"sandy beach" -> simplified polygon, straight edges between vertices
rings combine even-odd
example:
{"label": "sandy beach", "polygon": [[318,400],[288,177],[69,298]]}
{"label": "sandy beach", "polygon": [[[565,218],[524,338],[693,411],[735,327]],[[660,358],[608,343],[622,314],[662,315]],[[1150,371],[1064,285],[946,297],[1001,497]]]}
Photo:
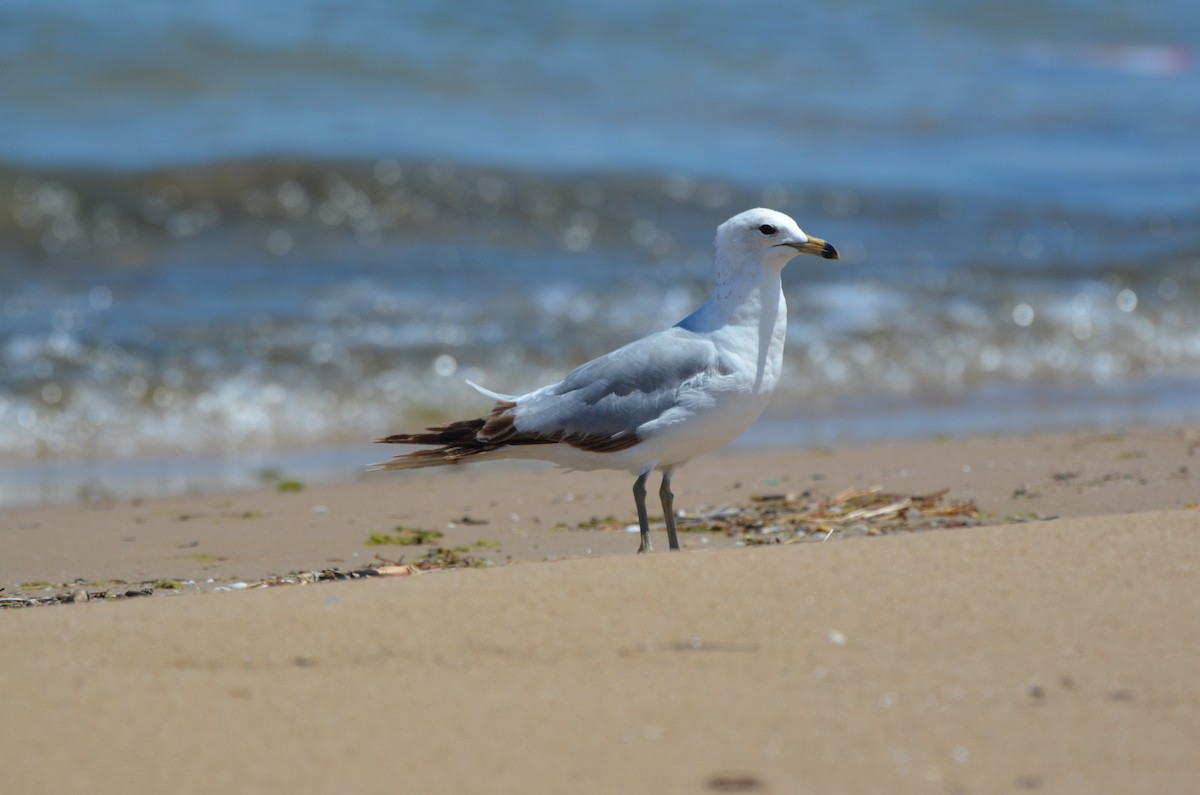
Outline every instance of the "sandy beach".
{"label": "sandy beach", "polygon": [[[973,511],[934,522],[929,508],[919,532],[869,521],[827,521],[829,534],[684,532],[684,552],[635,556],[630,478],[620,473],[568,473],[524,463],[364,477],[352,483],[166,499],[4,509],[0,514],[0,595],[8,601],[87,593],[87,603],[36,606],[0,612],[0,751],[7,791],[325,791],[363,787],[450,792],[1188,792],[1200,776],[1200,702],[1194,681],[1200,646],[1200,491],[1196,485],[1200,429],[1169,428],[953,439],[724,453],[695,461],[676,476],[677,507],[695,516],[777,500],[803,506],[876,487],[896,500],[947,491],[941,500]],[[278,588],[253,585],[294,572],[348,571],[424,559],[434,546],[454,551],[465,567]],[[911,524],[921,518],[913,502],[896,514]]]}

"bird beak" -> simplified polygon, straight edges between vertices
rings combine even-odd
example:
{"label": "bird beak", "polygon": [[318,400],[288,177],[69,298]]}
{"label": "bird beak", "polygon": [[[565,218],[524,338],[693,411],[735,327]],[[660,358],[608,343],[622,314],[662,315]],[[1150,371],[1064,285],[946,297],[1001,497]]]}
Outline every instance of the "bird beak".
{"label": "bird beak", "polygon": [[796,249],[799,253],[814,255],[827,259],[840,259],[839,253],[833,245],[822,239],[816,237],[808,236],[807,242],[801,243],[788,243],[782,244]]}

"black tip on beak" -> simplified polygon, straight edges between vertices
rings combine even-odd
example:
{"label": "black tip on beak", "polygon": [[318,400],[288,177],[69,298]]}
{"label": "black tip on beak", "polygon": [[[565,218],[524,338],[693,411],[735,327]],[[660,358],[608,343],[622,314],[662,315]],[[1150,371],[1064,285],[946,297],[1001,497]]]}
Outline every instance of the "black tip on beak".
{"label": "black tip on beak", "polygon": [[825,242],[822,248],[821,253],[822,258],[827,259],[833,259],[835,260],[840,259],[840,255],[836,248],[832,244]]}

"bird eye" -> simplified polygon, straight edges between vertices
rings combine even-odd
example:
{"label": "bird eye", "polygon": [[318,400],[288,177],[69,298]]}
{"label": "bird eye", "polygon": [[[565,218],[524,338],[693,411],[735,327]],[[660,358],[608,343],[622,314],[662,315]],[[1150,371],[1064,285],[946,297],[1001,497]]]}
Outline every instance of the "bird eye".
{"label": "bird eye", "polygon": [[767,224],[762,225],[757,228],[762,234],[767,236],[775,234],[777,230],[774,226]]}

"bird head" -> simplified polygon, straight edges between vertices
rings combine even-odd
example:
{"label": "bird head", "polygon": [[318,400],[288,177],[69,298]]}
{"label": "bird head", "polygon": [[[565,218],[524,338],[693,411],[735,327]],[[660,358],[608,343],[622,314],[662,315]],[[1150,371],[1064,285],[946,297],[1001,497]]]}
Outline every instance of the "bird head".
{"label": "bird head", "polygon": [[838,251],[825,240],[808,235],[787,215],[770,209],[755,208],[734,216],[719,226],[717,231],[716,244],[718,262],[731,263],[743,263],[751,261],[780,270],[798,254],[810,254],[829,259],[840,259]]}

